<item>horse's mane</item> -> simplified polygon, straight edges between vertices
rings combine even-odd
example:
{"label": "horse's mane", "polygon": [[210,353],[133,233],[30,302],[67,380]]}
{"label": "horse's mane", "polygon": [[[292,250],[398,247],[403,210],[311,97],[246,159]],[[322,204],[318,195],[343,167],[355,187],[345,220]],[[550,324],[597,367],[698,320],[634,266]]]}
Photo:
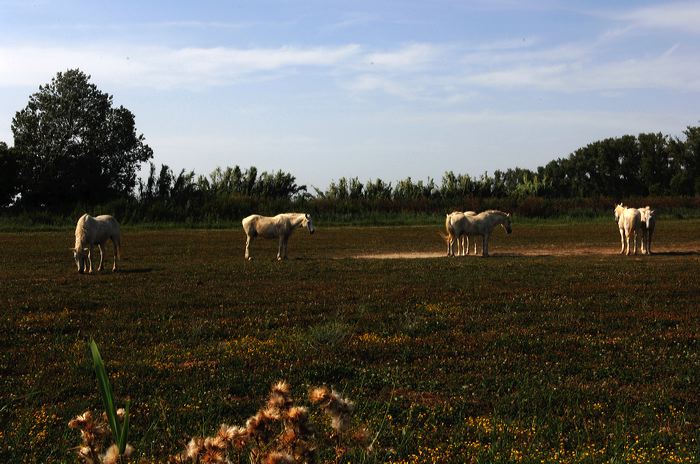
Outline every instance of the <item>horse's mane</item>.
{"label": "horse's mane", "polygon": [[81,243],[86,236],[87,234],[87,220],[90,216],[86,213],[80,217],[76,226],[75,237],[77,242],[80,238]]}

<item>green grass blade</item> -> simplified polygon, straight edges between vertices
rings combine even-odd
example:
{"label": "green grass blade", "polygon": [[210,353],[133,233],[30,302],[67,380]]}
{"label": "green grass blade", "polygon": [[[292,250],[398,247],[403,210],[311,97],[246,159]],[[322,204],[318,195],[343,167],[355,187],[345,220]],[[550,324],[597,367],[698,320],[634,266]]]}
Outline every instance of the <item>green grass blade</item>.
{"label": "green grass blade", "polygon": [[106,372],[104,363],[102,359],[95,341],[91,340],[90,345],[94,369],[98,381],[98,385],[109,424],[112,431],[115,443],[118,443],[121,432],[114,404],[113,394],[111,388]]}
{"label": "green grass blade", "polygon": [[117,443],[119,450],[120,456],[124,453],[126,445],[128,440],[129,426],[129,413],[130,401],[126,401],[124,420],[121,425],[121,429],[119,439]]}

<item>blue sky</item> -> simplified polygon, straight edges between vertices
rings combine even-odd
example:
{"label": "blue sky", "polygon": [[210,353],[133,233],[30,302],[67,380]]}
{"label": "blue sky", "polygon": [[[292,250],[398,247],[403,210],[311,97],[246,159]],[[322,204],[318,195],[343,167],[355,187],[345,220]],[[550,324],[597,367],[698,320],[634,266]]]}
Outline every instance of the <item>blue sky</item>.
{"label": "blue sky", "polygon": [[154,161],[204,174],[219,166],[255,166],[262,170],[282,169],[294,174],[300,183],[322,187],[342,176],[391,181],[407,177],[439,180],[445,170],[475,175],[516,166],[534,168],[600,138],[651,131],[680,136],[686,126],[700,123],[700,2],[511,0],[417,1],[277,1],[213,2],[0,0],[0,139],[12,145],[11,120],[32,94],[59,71],[77,67],[88,73],[99,88],[135,114],[138,129],[155,152]]}

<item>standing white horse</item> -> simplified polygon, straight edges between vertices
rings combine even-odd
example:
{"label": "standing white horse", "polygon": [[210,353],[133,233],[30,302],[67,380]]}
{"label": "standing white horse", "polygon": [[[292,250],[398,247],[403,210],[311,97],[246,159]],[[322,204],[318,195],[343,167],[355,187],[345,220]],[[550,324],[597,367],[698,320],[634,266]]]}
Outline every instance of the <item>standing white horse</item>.
{"label": "standing white horse", "polygon": [[117,270],[117,260],[120,256],[121,240],[119,223],[110,215],[102,215],[95,217],[85,214],[78,220],[75,231],[75,245],[72,249],[74,254],[74,259],[80,273],[87,271],[92,274],[92,264],[91,255],[93,246],[97,245],[100,252],[100,261],[97,271],[103,270],[103,248],[106,244],[108,240],[112,241],[114,252],[114,258],[113,271]]}
{"label": "standing white horse", "polygon": [[615,206],[614,215],[618,226],[621,239],[621,249],[620,254],[630,255],[630,239],[634,234],[633,243],[633,249],[635,256],[637,253],[637,244],[638,238],[642,237],[641,220],[641,215],[638,209],[625,207],[622,203]]}
{"label": "standing white horse", "polygon": [[[464,234],[461,238],[461,243],[460,243],[462,251],[462,256],[469,255],[470,243],[470,237],[468,234]],[[477,242],[474,236],[470,236],[474,244],[474,255],[477,255]],[[466,216],[476,216],[477,213],[473,211],[465,211],[463,214]]]}
{"label": "standing white horse", "polygon": [[[461,221],[464,216],[475,216],[477,212],[471,211],[467,211],[463,212],[459,211],[454,211],[446,215],[446,228],[448,235],[444,238],[448,243],[448,256],[454,256],[453,250],[454,246],[454,242],[456,239],[457,247],[457,256],[464,256],[469,254],[469,235],[465,233],[459,236],[454,236],[450,242],[450,229],[453,228],[452,224]],[[474,253],[476,256],[476,241],[472,235],[474,242]]]}
{"label": "standing white horse", "polygon": [[495,210],[489,210],[472,216],[459,212],[447,215],[446,220],[446,227],[447,235],[446,239],[448,248],[447,251],[448,256],[454,256],[453,243],[464,235],[473,236],[482,236],[482,257],[489,257],[488,245],[488,241],[494,227],[501,225],[508,234],[512,233],[512,223],[510,214]]}
{"label": "standing white horse", "polygon": [[311,235],[315,231],[312,221],[311,215],[303,213],[283,213],[273,217],[269,217],[258,215],[250,215],[242,220],[242,225],[247,236],[245,252],[245,259],[251,260],[250,251],[250,245],[252,240],[258,236],[269,239],[278,238],[279,242],[277,260],[287,259],[287,246],[288,240],[294,229],[298,227],[306,227]]}
{"label": "standing white horse", "polygon": [[651,210],[649,206],[644,207],[646,208],[639,208],[641,223],[641,227],[643,235],[642,244],[642,253],[648,255],[652,253],[651,249],[652,239],[655,227],[656,220],[655,215],[655,210]]}

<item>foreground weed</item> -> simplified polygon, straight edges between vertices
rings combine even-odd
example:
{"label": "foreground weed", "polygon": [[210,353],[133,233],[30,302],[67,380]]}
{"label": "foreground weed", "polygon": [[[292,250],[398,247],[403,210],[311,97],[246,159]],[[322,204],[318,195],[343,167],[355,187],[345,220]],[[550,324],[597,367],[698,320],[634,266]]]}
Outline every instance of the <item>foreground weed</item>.
{"label": "foreground weed", "polygon": [[245,427],[222,424],[217,434],[211,437],[193,437],[182,454],[170,457],[170,463],[227,463],[236,458],[239,463],[246,454],[252,464],[317,463],[320,456],[331,455],[331,462],[340,462],[352,448],[362,448],[367,452],[368,434],[364,427],[352,428],[351,415],[354,408],[353,402],[344,398],[335,391],[324,386],[313,389],[309,396],[310,402],[318,407],[330,420],[330,430],[323,433],[313,421],[309,409],[303,406],[295,406],[290,393],[290,385],[282,380],[272,387],[267,403],[254,415],[247,420]]}
{"label": "foreground weed", "polygon": [[[70,428],[81,430],[82,443],[76,449],[78,457],[81,461],[87,464],[114,464],[120,461],[120,456],[127,457],[132,454],[133,448],[127,443],[129,428],[129,404],[128,400],[125,409],[116,409],[112,390],[106,372],[105,366],[96,343],[91,339],[90,346],[92,361],[105,411],[100,418],[95,418],[91,411],[87,411],[71,420],[68,424]],[[110,432],[114,443],[106,449],[106,453],[102,453],[104,443]]]}

